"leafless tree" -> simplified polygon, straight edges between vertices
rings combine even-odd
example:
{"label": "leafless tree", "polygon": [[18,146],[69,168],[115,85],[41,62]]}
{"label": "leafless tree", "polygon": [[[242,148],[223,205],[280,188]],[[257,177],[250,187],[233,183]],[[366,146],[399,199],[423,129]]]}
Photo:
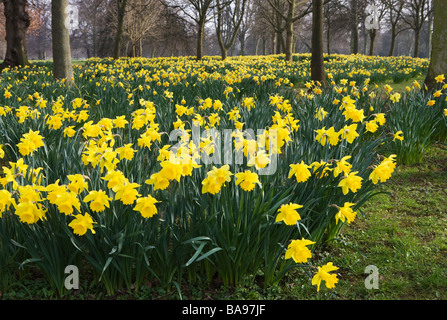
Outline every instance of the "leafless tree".
{"label": "leafless tree", "polygon": [[28,0],[28,12],[30,16],[31,22],[27,32],[27,52],[30,59],[36,58],[40,60],[45,60],[47,57],[47,50],[51,51],[51,2],[44,0]]}
{"label": "leafless tree", "polygon": [[387,18],[388,24],[391,28],[391,40],[390,47],[389,56],[393,56],[395,51],[396,39],[399,34],[408,29],[402,26],[401,16],[404,4],[404,0],[381,0],[382,4],[386,7],[387,11]]}
{"label": "leafless tree", "polygon": [[323,0],[312,0],[312,47],[311,70],[311,79],[320,82],[323,87],[326,83],[326,79],[324,67],[323,46],[324,48],[323,41],[324,22],[323,9]]}
{"label": "leafless tree", "polygon": [[30,17],[26,9],[27,5],[27,0],[4,0],[2,1],[4,8],[4,13],[6,20],[5,26],[7,47],[5,57],[3,62],[0,66],[0,71],[7,67],[24,66],[29,64],[26,45],[26,33],[31,23]]}
{"label": "leafless tree", "polygon": [[178,14],[177,10],[171,8],[167,6],[162,11],[159,21],[159,28],[160,34],[154,39],[150,43],[151,56],[155,56],[157,54],[163,56],[194,55],[195,31],[195,27],[192,22],[186,19],[182,16]]}
{"label": "leafless tree", "polygon": [[214,17],[216,15],[228,5],[233,0],[221,0],[221,5],[217,6],[217,0],[170,0],[166,1],[166,5],[181,12],[195,23],[197,29],[196,52],[196,56],[197,60],[201,60],[203,56],[203,46],[205,34],[205,26],[207,22],[211,21]]}
{"label": "leafless tree", "polygon": [[65,22],[66,22],[68,15],[66,8],[68,7],[68,0],[52,0],[51,6],[52,20],[52,36],[53,58],[53,75],[56,80],[65,79],[67,85],[71,85],[73,82],[73,73],[71,51],[69,31],[68,27]]}
{"label": "leafless tree", "polygon": [[124,30],[124,20],[126,9],[127,4],[127,0],[117,0],[117,18],[116,20],[117,24],[115,38],[113,55],[114,59],[118,59],[120,55],[122,38]]}
{"label": "leafless tree", "polygon": [[107,25],[108,12],[109,2],[106,0],[78,0],[72,4],[77,7],[79,15],[78,20],[78,28],[72,31],[71,38],[76,42],[84,47],[87,53],[87,57],[95,56],[99,56],[101,45],[104,40],[104,31]]}
{"label": "leafless tree", "polygon": [[246,4],[245,13],[242,17],[242,19],[237,36],[238,41],[240,46],[240,53],[241,55],[245,55],[245,51],[246,41],[250,33],[253,29],[254,25],[254,18],[255,14],[254,7],[254,0],[246,0]]}
{"label": "leafless tree", "polygon": [[[369,40],[369,54],[370,56],[374,55],[375,42],[378,31],[380,27],[379,21],[383,20],[388,12],[388,8],[382,1],[378,0],[370,0],[369,4],[373,7],[368,7],[365,9],[371,8],[373,10],[369,11],[372,21],[368,21],[371,25],[368,30]],[[375,20],[378,20],[376,25]],[[366,41],[368,39],[365,39],[365,43]],[[365,19],[365,23],[367,22]]]}
{"label": "leafless tree", "polygon": [[[156,36],[159,23],[159,18],[163,8],[162,3],[158,0],[128,0],[124,17],[123,28],[124,35],[126,35],[130,44],[130,56],[135,57],[143,55],[142,48],[143,40]],[[118,17],[118,12],[115,13]],[[116,21],[119,19],[113,19]]]}
{"label": "leafless tree", "polygon": [[[292,61],[293,45],[293,39],[294,23],[305,16],[311,12],[312,2],[307,0],[284,0],[280,1],[274,0],[267,0],[270,5],[274,10],[277,16],[284,21],[284,29],[286,33],[285,49],[286,61]],[[283,9],[284,7],[288,8],[284,11]]]}
{"label": "leafless tree", "polygon": [[431,13],[430,0],[406,0],[404,4],[403,14],[401,16],[402,20],[414,31],[414,49],[413,56],[418,58],[419,54],[419,45],[421,32],[423,27],[426,22],[427,24],[427,19]]}
{"label": "leafless tree", "polygon": [[435,80],[436,77],[443,74],[447,74],[447,43],[445,40],[447,36],[447,32],[445,26],[445,22],[447,18],[447,2],[442,0],[434,0],[433,41],[429,69],[427,76],[425,80],[425,85],[427,88],[427,90],[431,90],[435,88],[436,81]]}
{"label": "leafless tree", "polygon": [[247,4],[247,0],[234,0],[231,2],[222,2],[222,0],[216,0],[216,7],[215,9],[217,12],[215,20],[216,32],[219,46],[221,53],[222,60],[226,59],[228,51],[234,44],[244,17]]}
{"label": "leafless tree", "polygon": [[[335,1],[330,1],[325,4],[324,5],[324,9],[323,13],[324,15],[324,20],[326,28],[326,45],[327,53],[330,54],[331,52],[331,37],[334,32],[334,23],[337,16],[337,14],[340,10],[339,1],[337,0],[333,0]],[[343,25],[341,26],[344,26],[344,22]]]}
{"label": "leafless tree", "polygon": [[278,54],[285,51],[285,44],[284,40],[283,35],[285,29],[285,25],[282,17],[279,12],[286,12],[285,0],[257,0],[258,12],[262,17],[263,21],[269,25],[271,30],[273,34],[272,41],[272,53]]}
{"label": "leafless tree", "polygon": [[[252,23],[250,29],[253,35],[256,40],[255,49],[255,55],[259,54],[259,46],[262,45],[262,54],[266,55],[268,51],[267,49],[267,45],[270,40],[273,45],[273,36],[275,32],[272,26],[269,22],[265,17],[265,12],[264,14],[263,9],[259,4],[259,0],[253,0],[253,4],[251,8],[251,14],[249,15],[252,19]],[[274,52],[274,46],[272,46],[272,52]]]}

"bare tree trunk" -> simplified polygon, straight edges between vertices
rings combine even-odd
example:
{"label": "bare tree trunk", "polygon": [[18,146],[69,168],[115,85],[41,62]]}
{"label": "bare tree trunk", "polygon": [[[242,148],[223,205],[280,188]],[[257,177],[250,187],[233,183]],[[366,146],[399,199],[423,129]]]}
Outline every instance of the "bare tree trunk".
{"label": "bare tree trunk", "polygon": [[276,50],[276,54],[280,54],[282,53],[282,49],[283,37],[282,32],[276,32]]}
{"label": "bare tree trunk", "polygon": [[427,76],[425,80],[425,84],[428,90],[432,90],[435,86],[435,78],[439,75],[443,74],[447,74],[447,43],[445,40],[447,37],[447,30],[445,27],[445,22],[447,19],[447,2],[444,0],[434,0],[434,12],[432,44],[431,56],[429,68]]}
{"label": "bare tree trunk", "polygon": [[[219,0],[217,0],[217,9],[218,11],[217,16],[216,35],[217,33],[218,42],[221,52],[221,57],[224,61],[227,57],[228,50],[232,49],[237,37],[244,14],[246,5],[246,0],[242,0],[242,2],[236,2],[235,5],[239,7],[241,10],[238,17],[236,10],[232,13],[233,28],[233,32],[231,34],[230,39],[225,40],[222,33],[223,19],[222,14],[223,16],[223,10],[227,4],[225,4],[222,6]],[[244,46],[241,41],[241,48],[243,52]]]}
{"label": "bare tree trunk", "polygon": [[285,53],[285,40],[283,34],[283,33],[282,31],[279,35],[280,43],[279,53]]}
{"label": "bare tree trunk", "polygon": [[357,54],[359,51],[359,43],[358,16],[358,0],[351,0],[351,53]]}
{"label": "bare tree trunk", "polygon": [[370,42],[369,55],[372,56],[374,55],[374,50],[375,40],[377,32],[376,29],[372,29],[369,31],[370,37]]}
{"label": "bare tree trunk", "polygon": [[273,32],[271,36],[271,46],[272,54],[276,54],[277,53],[276,50],[277,46],[276,45],[276,32]]}
{"label": "bare tree trunk", "polygon": [[3,0],[4,8],[4,12],[6,20],[6,37],[7,47],[5,57],[3,62],[0,66],[0,71],[7,67],[24,66],[29,64],[26,47],[26,34],[27,30],[30,25],[30,18],[26,10],[27,0]]}
{"label": "bare tree trunk", "polygon": [[319,81],[324,87],[326,84],[323,53],[324,51],[323,37],[324,27],[323,4],[323,0],[312,0],[313,7],[312,18],[312,46],[311,69],[311,79],[314,81]]}
{"label": "bare tree trunk", "polygon": [[295,8],[295,0],[291,0],[293,1],[289,1],[289,8],[287,13],[286,26],[286,34],[285,53],[285,60],[290,62],[292,61],[293,51],[293,20]]}
{"label": "bare tree trunk", "polygon": [[139,40],[139,57],[143,57],[143,42],[141,38]]}
{"label": "bare tree trunk", "polygon": [[408,51],[407,55],[410,56],[414,53],[414,33],[411,33],[408,37],[409,39],[408,44],[409,42]]}
{"label": "bare tree trunk", "polygon": [[[359,31],[359,35],[361,32],[361,36],[362,34],[364,40],[363,43],[363,48],[361,53],[362,53],[366,55],[368,53],[369,49],[369,40],[370,42],[369,31],[371,30],[367,30],[364,23],[363,23],[360,28]],[[359,47],[360,45],[360,39],[359,40]],[[360,35],[359,37],[360,38]]]}
{"label": "bare tree trunk", "polygon": [[[245,38],[243,39],[241,39],[240,44],[241,47],[240,51],[240,55],[244,56],[245,54]],[[256,45],[256,51],[257,49],[257,43]]]}
{"label": "bare tree trunk", "polygon": [[134,58],[136,57],[136,44],[134,41],[132,44],[132,50],[131,57]]}
{"label": "bare tree trunk", "polygon": [[226,60],[226,59],[228,55],[228,50],[224,48],[221,48],[221,58],[222,60]]}
{"label": "bare tree trunk", "polygon": [[398,25],[401,20],[402,11],[405,4],[405,2],[403,1],[398,1],[397,3],[390,0],[385,1],[385,2],[389,17],[390,21],[391,29],[391,41],[390,50],[388,55],[390,56],[394,56],[394,54],[396,46],[396,40],[398,35],[402,30],[398,31]]}
{"label": "bare tree trunk", "polygon": [[255,49],[255,55],[258,55],[258,51],[260,39],[258,36],[257,39]]}
{"label": "bare tree trunk", "polygon": [[415,32],[414,46],[414,50],[413,57],[417,58],[419,55],[419,43],[420,33],[420,29],[416,29]]}
{"label": "bare tree trunk", "polygon": [[52,0],[52,32],[53,54],[53,75],[55,79],[65,79],[67,86],[72,84],[73,73],[71,52],[69,31],[65,23],[68,16],[66,9],[68,6],[68,0]]}
{"label": "bare tree trunk", "polygon": [[[429,52],[428,55],[430,59],[431,57],[432,39],[433,29],[433,14],[429,14],[428,17],[428,40],[429,38],[428,45]],[[433,4],[431,9],[433,10]]]}
{"label": "bare tree trunk", "polygon": [[205,20],[203,19],[202,18],[199,22],[198,27],[197,42],[196,46],[197,54],[196,60],[201,60],[203,57],[203,47],[205,28]]}
{"label": "bare tree trunk", "polygon": [[115,59],[119,59],[123,32],[124,26],[124,19],[127,2],[127,0],[118,0],[118,25],[116,34],[115,38],[114,51],[113,58]]}
{"label": "bare tree trunk", "polygon": [[396,32],[394,24],[392,27],[391,34],[391,44],[389,54],[389,56],[393,56],[394,55],[396,39]]}

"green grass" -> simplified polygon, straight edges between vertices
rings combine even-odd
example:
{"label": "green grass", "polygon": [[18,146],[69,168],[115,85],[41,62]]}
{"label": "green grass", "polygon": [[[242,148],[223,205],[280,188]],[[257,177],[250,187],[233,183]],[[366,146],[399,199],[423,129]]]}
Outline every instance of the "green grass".
{"label": "green grass", "polygon": [[[426,76],[425,72],[424,74],[419,75],[415,77],[410,78],[401,82],[396,83],[392,79],[376,84],[381,88],[387,85],[387,84],[393,88],[393,92],[398,92],[402,94],[405,92],[407,87],[412,87],[414,82],[415,81],[416,81],[422,86],[425,80]],[[299,82],[294,85],[294,90],[298,92],[301,90],[307,90],[305,83]],[[375,85],[372,82],[371,85]]]}
{"label": "green grass", "polygon": [[[332,299],[447,299],[447,244],[445,240],[447,235],[447,149],[445,145],[437,145],[428,150],[421,164],[409,166],[399,166],[391,179],[378,190],[388,193],[381,194],[372,199],[364,210],[365,217],[360,216],[350,225],[344,228],[339,240],[328,247],[324,257],[320,257],[322,263],[328,259],[332,259],[335,265],[339,266],[340,281],[333,291],[322,288],[318,296],[310,290],[295,290],[296,298],[303,299],[311,298]],[[364,282],[367,276],[364,272],[367,265],[375,265],[379,272],[379,289],[366,290]]]}
{"label": "green grass", "polygon": [[402,93],[406,91],[406,87],[412,87],[412,86],[415,80],[416,81],[422,86],[425,80],[426,76],[425,72],[424,74],[422,74],[404,81],[400,82],[397,83],[392,80],[385,81],[385,83],[381,84],[383,86],[387,84],[391,86],[392,87],[394,92],[397,92]]}
{"label": "green grass", "polygon": [[[335,289],[329,290],[322,284],[319,292],[311,284],[309,276],[301,269],[292,270],[280,284],[264,289],[262,283],[249,281],[235,288],[226,288],[220,282],[187,284],[182,283],[182,298],[191,299],[214,299],[223,300],[230,299],[273,300],[304,299],[329,300],[333,299],[356,300],[404,300],[447,299],[447,220],[447,146],[438,144],[428,149],[421,164],[409,166],[398,165],[391,179],[378,190],[384,192],[371,199],[364,209],[364,217],[359,212],[355,221],[344,227],[338,240],[330,244],[320,252],[316,252],[313,260],[316,266],[331,261],[340,268],[337,272],[340,280]],[[89,284],[88,276],[81,274],[81,289],[61,298],[71,299],[180,299],[178,292],[175,288],[168,290],[161,288],[155,283],[147,283],[138,294],[123,291],[109,298],[105,293]],[[38,274],[28,271],[25,278],[15,283],[8,292],[0,292],[0,299],[58,299],[55,293],[50,291],[44,280]],[[364,273],[367,265],[376,265],[379,273],[379,289],[365,289],[365,280],[368,275]]]}

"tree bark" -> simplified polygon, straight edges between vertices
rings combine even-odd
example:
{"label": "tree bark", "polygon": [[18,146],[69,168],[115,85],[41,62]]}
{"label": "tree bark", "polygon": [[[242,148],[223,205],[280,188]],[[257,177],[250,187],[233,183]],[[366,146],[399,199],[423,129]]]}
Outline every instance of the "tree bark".
{"label": "tree bark", "polygon": [[119,59],[120,55],[122,38],[124,27],[124,19],[127,2],[127,0],[118,0],[118,25],[116,34],[115,38],[113,59]]}
{"label": "tree bark", "polygon": [[65,79],[66,85],[71,85],[73,81],[73,73],[71,52],[69,30],[66,25],[65,22],[68,16],[66,9],[68,6],[68,0],[52,0],[52,33],[53,55],[53,75],[55,80]]}
{"label": "tree bark", "polygon": [[201,19],[198,24],[198,29],[197,42],[196,46],[197,44],[196,50],[197,48],[197,55],[196,59],[200,61],[203,57],[203,47],[205,28],[205,20],[203,19]]}
{"label": "tree bark", "polygon": [[7,47],[5,57],[3,62],[0,66],[0,71],[8,67],[25,66],[30,64],[27,56],[26,43],[26,33],[31,22],[30,17],[26,10],[27,2],[26,0],[3,0],[4,8],[4,12],[6,20],[6,37]]}
{"label": "tree bark", "polygon": [[[245,39],[246,38],[240,40],[240,55],[244,56],[245,54]],[[256,44],[256,52],[257,50],[257,45],[259,44]]]}
{"label": "tree bark", "polygon": [[275,53],[277,54],[281,54],[283,52],[284,44],[284,40],[283,36],[282,31],[277,31],[276,34],[276,38],[275,47],[276,45]]}
{"label": "tree bark", "polygon": [[391,41],[390,50],[388,55],[391,57],[392,56],[394,56],[395,47],[396,39],[396,33],[395,28],[396,27],[392,26],[391,35]]}
{"label": "tree bark", "polygon": [[415,32],[414,49],[413,57],[417,58],[419,55],[419,43],[420,33],[420,29],[416,29],[414,30]]}
{"label": "tree bark", "polygon": [[377,30],[375,29],[371,29],[369,32],[370,38],[370,42],[369,55],[372,56],[374,55],[374,50],[375,40],[377,32]]}
{"label": "tree bark", "polygon": [[331,35],[330,31],[331,31],[330,25],[330,21],[328,21],[327,26],[326,38],[327,54],[331,55],[330,45],[330,41]]}
{"label": "tree bark", "polygon": [[396,45],[396,40],[398,35],[402,30],[398,31],[398,24],[400,20],[401,22],[401,16],[403,8],[405,3],[402,1],[398,1],[397,3],[390,0],[385,1],[390,21],[391,29],[391,41],[390,50],[388,55],[390,56],[394,56],[394,53]]}
{"label": "tree bark", "polygon": [[[221,52],[221,57],[223,61],[227,58],[228,52],[233,46],[236,40],[244,14],[246,5],[246,0],[244,0],[240,3],[235,3],[235,5],[241,5],[241,12],[238,18],[235,11],[232,19],[234,23],[234,29],[229,40],[228,39],[226,44],[222,34],[222,28],[223,23],[222,18],[222,12],[227,3],[222,6],[219,0],[217,0],[217,11],[218,9],[217,18],[216,32],[217,34],[218,42]],[[241,41],[241,49],[243,53],[244,48]]]}
{"label": "tree bark", "polygon": [[313,7],[312,18],[312,46],[311,69],[311,79],[314,81],[319,81],[323,87],[326,85],[326,80],[324,66],[324,61],[323,54],[324,50],[323,37],[324,24],[323,7],[323,0],[312,0]]}
{"label": "tree bark", "polygon": [[356,54],[359,52],[359,40],[358,19],[358,0],[351,0],[351,53]]}
{"label": "tree bark", "polygon": [[285,53],[285,60],[290,62],[292,61],[293,53],[293,20],[295,9],[295,0],[293,0],[289,2],[289,8],[287,13],[286,26],[286,34]]}
{"label": "tree bark", "polygon": [[432,46],[430,63],[428,73],[425,81],[425,85],[429,91],[435,88],[436,84],[435,78],[439,75],[443,74],[447,75],[447,43],[445,40],[447,37],[447,30],[445,27],[445,21],[447,21],[447,2],[444,0],[434,0],[434,16],[433,25]]}
{"label": "tree bark", "polygon": [[[427,30],[428,36],[427,34],[429,41],[428,40],[429,57],[427,58],[431,58],[432,39],[433,19],[433,14],[428,14],[428,26]],[[433,7],[430,9],[433,10]],[[430,6],[430,1],[429,4]],[[430,10],[429,8],[428,10]]]}

